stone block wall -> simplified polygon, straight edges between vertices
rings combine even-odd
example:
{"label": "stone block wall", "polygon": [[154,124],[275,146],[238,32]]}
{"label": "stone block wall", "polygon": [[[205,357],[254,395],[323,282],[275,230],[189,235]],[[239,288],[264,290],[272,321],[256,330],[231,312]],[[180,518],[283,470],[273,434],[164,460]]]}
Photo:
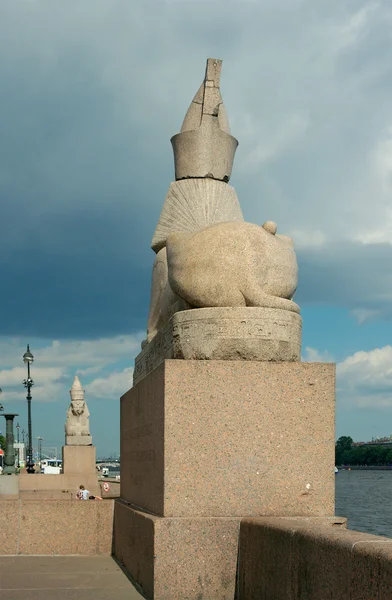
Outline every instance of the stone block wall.
{"label": "stone block wall", "polygon": [[0,500],[0,530],[1,534],[0,555],[92,555],[111,554],[112,546],[113,520],[113,500],[97,501],[53,500]]}
{"label": "stone block wall", "polygon": [[353,600],[390,600],[392,596],[392,539],[362,533],[346,529],[344,523],[345,519],[290,518],[267,517],[254,519],[242,519],[240,530],[238,585],[238,597],[242,600]]}

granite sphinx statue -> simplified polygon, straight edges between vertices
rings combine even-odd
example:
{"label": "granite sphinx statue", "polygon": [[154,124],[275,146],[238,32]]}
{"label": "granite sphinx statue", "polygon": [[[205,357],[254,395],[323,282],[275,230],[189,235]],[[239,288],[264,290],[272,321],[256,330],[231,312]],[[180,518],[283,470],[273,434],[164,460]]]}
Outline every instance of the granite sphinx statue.
{"label": "granite sphinx statue", "polygon": [[176,312],[197,308],[222,307],[261,307],[281,309],[299,314],[299,306],[292,301],[297,286],[298,272],[296,257],[291,238],[277,234],[277,225],[269,220],[262,226],[244,222],[236,192],[229,182],[238,141],[231,136],[226,112],[220,92],[220,74],[222,60],[208,59],[204,80],[190,106],[180,132],[171,139],[174,153],[176,180],[170,186],[152,242],[152,249],[157,253],[153,267],[151,297],[146,343],[151,341]]}
{"label": "granite sphinx statue", "polygon": [[89,421],[90,413],[84,398],[84,391],[79,379],[76,375],[70,391],[71,402],[67,412],[65,427],[66,441],[66,445],[73,445],[84,446],[92,444],[92,439],[89,428]]}

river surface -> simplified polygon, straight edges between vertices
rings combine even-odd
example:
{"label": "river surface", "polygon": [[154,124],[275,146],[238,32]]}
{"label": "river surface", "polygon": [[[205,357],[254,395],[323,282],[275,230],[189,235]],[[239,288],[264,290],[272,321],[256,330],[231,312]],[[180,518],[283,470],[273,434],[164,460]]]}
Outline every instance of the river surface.
{"label": "river surface", "polygon": [[348,518],[348,528],[377,535],[383,535],[392,538],[392,470],[386,471],[375,471],[371,470],[365,471],[360,470],[356,471],[341,471],[335,476],[336,490],[335,496],[336,500],[335,515]]}

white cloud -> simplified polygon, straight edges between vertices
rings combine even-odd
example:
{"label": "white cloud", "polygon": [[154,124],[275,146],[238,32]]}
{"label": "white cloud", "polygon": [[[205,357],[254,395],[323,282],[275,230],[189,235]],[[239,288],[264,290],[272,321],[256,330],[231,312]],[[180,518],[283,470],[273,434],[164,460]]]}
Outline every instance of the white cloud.
{"label": "white cloud", "polygon": [[326,350],[321,352],[318,350],[310,347],[306,347],[305,352],[302,358],[303,362],[334,362],[334,359],[330,353]]}
{"label": "white cloud", "polygon": [[377,348],[370,351],[359,351],[348,357],[337,365],[337,386],[339,399],[342,405],[377,408],[384,407],[392,408],[392,347],[388,345],[381,348]]}
{"label": "white cloud", "polygon": [[103,377],[95,379],[85,386],[87,396],[103,399],[113,399],[118,401],[121,396],[132,387],[133,367],[129,367],[121,371],[112,373],[106,377]]}
{"label": "white cloud", "polygon": [[[35,383],[33,390],[34,402],[63,402],[69,398],[68,393],[75,374],[80,375],[88,396],[104,399],[113,398],[117,399],[131,387],[133,367],[119,368],[119,364],[126,363],[130,366],[140,349],[140,343],[145,335],[139,334],[94,340],[81,340],[53,341],[31,340],[30,348],[35,357],[31,370],[32,377]],[[3,391],[1,399],[3,404],[22,401],[26,396],[22,383],[27,374],[24,366],[11,367],[11,364],[22,363],[22,356],[26,349],[19,339],[8,340],[0,337],[0,356],[1,364],[10,367],[0,370],[0,386]],[[92,379],[97,373],[102,373],[100,377]]]}
{"label": "white cloud", "polygon": [[[34,385],[32,392],[33,402],[46,403],[50,402],[51,403],[60,401],[66,404],[69,398],[68,391],[70,385],[64,385],[64,383],[54,382],[56,381],[45,380],[45,383],[40,385]],[[6,389],[3,388],[3,392],[1,396],[1,401],[4,406],[9,407],[10,403],[21,403],[26,401],[26,392],[20,384],[16,390],[16,386]]]}
{"label": "white cloud", "polygon": [[383,310],[372,309],[360,308],[358,309],[353,309],[350,313],[354,316],[360,326],[366,322],[374,320],[383,315]]}
{"label": "white cloud", "polygon": [[[20,367],[14,367],[16,368],[5,370],[0,370],[0,380],[3,387],[20,385],[23,379],[27,378],[26,368]],[[34,370],[34,377],[38,380],[56,381],[56,380],[60,379],[63,374],[63,370],[58,367],[51,367],[43,368],[39,367]]]}
{"label": "white cloud", "polygon": [[[94,372],[121,359],[134,356],[139,352],[141,342],[146,335],[141,332],[131,335],[124,335],[106,338],[87,340],[46,340],[37,340],[35,347],[33,340],[30,344],[30,349],[34,355],[33,367],[35,371],[39,366],[55,366],[63,369],[72,367],[78,370],[82,369],[87,374],[86,368],[90,369],[88,373]],[[11,367],[16,364],[22,363],[22,357],[27,347],[17,338],[11,339],[0,337],[0,359],[2,366]]]}

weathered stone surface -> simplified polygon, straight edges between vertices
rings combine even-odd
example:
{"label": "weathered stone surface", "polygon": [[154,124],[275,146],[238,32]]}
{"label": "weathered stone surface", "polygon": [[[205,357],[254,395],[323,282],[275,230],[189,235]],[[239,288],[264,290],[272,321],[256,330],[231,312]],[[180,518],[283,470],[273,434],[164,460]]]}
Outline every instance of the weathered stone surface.
{"label": "weathered stone surface", "polygon": [[227,115],[220,92],[220,75],[222,60],[208,59],[204,81],[195,96],[186,114],[180,133],[171,138],[174,153],[176,180],[188,178],[211,178],[227,182],[230,179],[234,157],[238,142],[230,133]]}
{"label": "weathered stone surface", "polygon": [[142,347],[153,339],[157,335],[158,331],[163,331],[168,325],[169,319],[178,311],[189,308],[189,305],[181,298],[173,292],[168,282],[167,250],[164,246],[158,253],[155,259],[152,276],[151,296],[147,332],[147,339],[142,345]]}
{"label": "weathered stone surface", "polygon": [[84,399],[84,391],[78,377],[76,375],[70,391],[71,403],[68,409],[65,427],[67,445],[87,446],[92,444],[92,438],[90,435],[88,418],[89,419],[90,414],[87,405]]}
{"label": "weathered stone surface", "polygon": [[191,232],[198,231],[209,225],[221,222],[243,221],[243,217],[235,189],[227,184],[211,179],[203,179],[199,178],[173,182],[170,186],[162,210],[152,241],[152,249],[157,252],[166,245],[167,236],[174,232]]}
{"label": "weathered stone surface", "polygon": [[296,290],[298,279],[298,270],[295,252],[290,238],[276,234],[277,228],[274,222],[266,222],[262,227],[238,221],[217,223],[201,230],[188,233],[171,233],[167,239],[167,248],[162,248],[158,253],[154,264],[150,308],[147,335],[147,341],[151,341],[158,332],[166,327],[170,318],[176,311],[191,308],[224,307],[260,307],[282,309],[299,313],[299,306],[291,300]]}
{"label": "weathered stone surface", "polygon": [[323,521],[301,518],[295,519],[270,517],[261,519],[243,519],[241,523],[239,560],[238,569],[238,597],[242,600],[253,600],[261,598],[285,600],[301,599],[366,600],[370,599],[389,600],[392,596],[392,539],[349,530],[345,528],[345,520],[337,517]]}
{"label": "weathered stone surface", "polygon": [[141,352],[136,356],[133,377],[133,385],[137,383],[162,363],[166,359],[170,359],[174,358],[173,349],[173,340],[172,319],[170,319],[149,342],[143,343]]}
{"label": "weathered stone surface", "polygon": [[202,598],[210,600],[233,600],[235,593],[240,518],[162,518],[139,511],[118,499],[115,503],[113,551],[116,557],[126,568],[132,577],[141,587],[146,598],[157,600],[198,600]]}
{"label": "weathered stone surface", "polygon": [[92,436],[79,436],[76,435],[72,436],[66,436],[66,445],[81,446],[91,446],[92,444]]}
{"label": "weathered stone surface", "polygon": [[245,360],[281,362],[286,361],[301,361],[302,318],[296,312],[278,309],[254,307],[218,307],[186,310],[175,313],[168,322],[150,342],[144,344],[142,351],[135,359],[134,384],[139,381],[166,359],[207,360]]}
{"label": "weathered stone surface", "polygon": [[[81,484],[94,495],[100,495],[100,486],[98,480],[96,469],[83,472],[77,466],[81,462],[76,462],[74,467],[72,463],[65,465],[66,473],[56,474],[35,474],[33,478],[28,473],[20,474],[19,479],[20,496],[26,498],[49,498],[54,497],[58,498],[62,496],[75,498]],[[77,447],[67,446],[63,448],[88,450],[92,447]]]}
{"label": "weathered stone surface", "polygon": [[[45,500],[39,499],[22,499],[12,501],[2,500],[0,506],[0,528],[1,534],[0,555],[11,554],[34,555],[111,555],[113,524],[113,500],[83,502],[66,499]],[[42,598],[38,591],[28,590],[19,597],[31,599]],[[4,588],[4,580],[2,576],[0,599],[6,598]],[[44,598],[58,598],[57,593]],[[29,479],[33,479],[37,476],[29,474]],[[52,572],[59,573],[55,567]]]}
{"label": "weathered stone surface", "polygon": [[169,283],[172,290],[192,307],[199,308],[219,306],[253,306],[285,309],[299,312],[299,307],[291,300],[296,290],[298,279],[298,270],[296,258],[291,239],[276,235],[264,228],[248,222],[217,223],[194,233],[172,233],[167,240],[167,259]]}
{"label": "weathered stone surface", "polygon": [[[96,450],[95,446],[86,446],[82,447],[78,446],[69,446],[67,445],[62,447],[62,457],[63,463],[62,470],[64,474],[77,474],[86,475],[93,474],[97,477],[96,460]],[[84,483],[82,480],[80,483]]]}
{"label": "weathered stone surface", "polygon": [[173,358],[192,360],[244,360],[284,362],[301,361],[301,340],[302,322],[301,318],[297,313],[285,310],[266,308],[248,308],[207,308],[196,310],[189,310],[176,313],[172,319],[173,351]]}
{"label": "weathered stone surface", "polygon": [[331,364],[288,362],[275,363],[246,361],[167,360],[121,398],[121,498],[154,514],[181,517],[282,515],[327,516],[334,513],[334,453],[335,449],[334,408],[335,365]]}
{"label": "weathered stone surface", "polygon": [[231,170],[237,141],[230,136],[227,117],[219,91],[221,61],[208,58],[205,79],[188,110],[180,133],[172,139],[176,166],[176,182],[170,186],[152,242],[152,247],[157,254],[153,269],[150,307],[147,331],[147,343],[166,329],[170,318],[178,311],[194,308],[227,307],[260,307],[281,309],[299,313],[299,308],[292,300],[297,287],[298,271],[292,239],[277,233],[277,225],[270,221],[261,226],[243,222],[242,212],[234,189],[227,185]]}
{"label": "weathered stone surface", "polygon": [[19,497],[19,476],[15,474],[6,474],[0,476],[0,499],[9,499],[7,500],[16,499]]}

